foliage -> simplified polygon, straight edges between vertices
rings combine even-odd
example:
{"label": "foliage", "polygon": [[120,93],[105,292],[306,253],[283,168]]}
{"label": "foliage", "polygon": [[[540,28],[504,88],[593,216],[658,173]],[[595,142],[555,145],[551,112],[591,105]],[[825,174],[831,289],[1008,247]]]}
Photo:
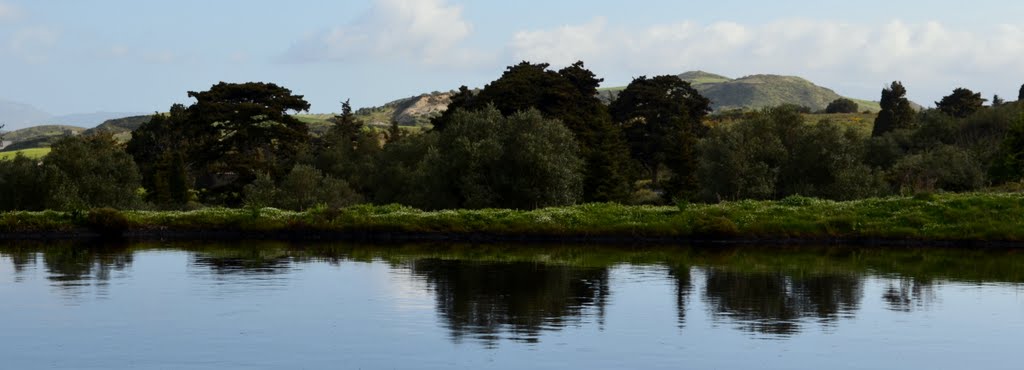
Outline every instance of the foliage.
{"label": "foliage", "polygon": [[712,128],[710,136],[701,143],[701,161],[698,176],[701,180],[702,196],[705,200],[766,199],[777,199],[797,194],[835,199],[846,199],[884,194],[884,185],[879,174],[863,164],[865,138],[855,129],[842,127],[827,121],[811,125],[804,122],[803,116],[790,107],[783,106],[764,110],[748,119],[731,125]]}
{"label": "foliage", "polygon": [[906,96],[906,90],[900,81],[894,81],[889,88],[883,89],[880,102],[881,110],[876,118],[874,127],[871,136],[876,137],[897,129],[906,129],[913,128],[915,112]]}
{"label": "foliage", "polygon": [[315,158],[314,162],[317,168],[334,179],[342,180],[353,187],[358,193],[367,194],[372,190],[372,175],[375,171],[374,165],[376,157],[381,149],[381,139],[376,132],[367,129],[362,121],[358,120],[352,112],[348,101],[342,103],[342,114],[333,118],[331,127],[321,139],[315,149]]}
{"label": "foliage", "polygon": [[362,202],[362,197],[353,191],[345,181],[326,176],[322,172],[311,166],[299,164],[295,166],[278,185],[267,174],[260,174],[255,181],[244,188],[244,197],[246,206],[251,209],[257,209],[270,206],[277,208],[300,211],[313,208],[320,205],[331,208],[341,208]]}
{"label": "foliage", "polygon": [[659,183],[659,170],[664,165],[672,172],[672,176],[665,184],[667,200],[673,197],[692,197],[697,188],[694,174],[696,167],[695,147],[698,139],[706,133],[707,129],[701,121],[710,111],[710,101],[701,95],[688,83],[675,76],[658,76],[651,78],[643,76],[633,80],[619,95],[609,108],[615,122],[623,127],[633,158],[647,170],[653,183]]}
{"label": "foliage", "polygon": [[91,136],[66,137],[57,142],[44,160],[45,166],[52,168],[52,180],[48,181],[51,200],[49,207],[56,209],[84,209],[100,207],[108,207],[128,209],[138,206],[140,201],[137,191],[140,187],[140,175],[133,159],[111,135],[98,134]]}
{"label": "foliage", "polygon": [[915,192],[942,190],[951,191],[968,191],[980,188],[985,183],[985,174],[981,165],[965,151],[955,146],[944,145],[935,149],[916,154],[910,155],[899,160],[889,172],[895,187],[903,192]]}
{"label": "foliage", "polygon": [[532,110],[505,117],[493,106],[470,113],[460,109],[452,115],[447,127],[438,136],[437,150],[429,151],[424,158],[425,172],[435,179],[429,184],[434,188],[427,193],[436,198],[429,204],[420,205],[429,208],[476,208],[499,207],[527,209],[576,203],[580,198],[582,183],[580,174],[582,163],[578,156],[578,148],[572,133],[557,121],[544,118],[539,111]]}
{"label": "foliage", "polygon": [[850,99],[846,98],[839,98],[829,103],[824,112],[831,114],[838,113],[857,113],[859,108],[857,103]]}
{"label": "foliage", "polygon": [[124,231],[128,230],[130,223],[126,216],[116,209],[105,207],[103,208],[96,208],[89,210],[85,220],[85,225],[92,230],[99,233],[105,237],[117,237],[122,235]]}
{"label": "foliage", "polygon": [[475,94],[465,87],[453,97],[447,111],[433,121],[436,130],[443,131],[459,109],[476,110],[492,105],[505,116],[536,108],[545,118],[558,120],[570,130],[579,146],[580,157],[584,160],[584,199],[592,201],[624,200],[629,192],[630,168],[629,153],[620,130],[613,124],[606,107],[598,98],[598,87],[602,80],[585,68],[581,61],[557,71],[549,70],[546,63],[535,64],[523,62],[507,68],[500,78],[490,83]]}
{"label": "foliage", "polygon": [[1000,147],[1000,156],[993,165],[992,172],[993,176],[1002,181],[1015,181],[1024,179],[1024,113],[1017,120],[1009,129]]}
{"label": "foliage", "polygon": [[[253,181],[258,173],[269,173],[282,177],[294,164],[309,142],[308,126],[287,113],[308,110],[309,104],[300,95],[293,95],[290,90],[270,83],[255,83],[231,84],[222,82],[211,87],[208,91],[187,93],[197,102],[188,107],[174,106],[166,119],[155,118],[141,126],[142,135],[134,136],[129,144],[129,152],[148,167],[143,172],[148,187],[157,190],[153,193],[156,200],[180,201],[181,191],[163,191],[158,177],[160,172],[180,173],[181,168],[174,165],[176,155],[181,155],[188,173],[186,183],[193,183],[207,203],[240,204],[242,187]],[[183,184],[169,184],[166,188],[181,188]],[[174,147],[170,152],[161,148]]]}
{"label": "foliage", "polygon": [[956,88],[952,94],[944,97],[939,101],[935,103],[938,110],[953,117],[962,118],[969,116],[981,109],[986,100],[981,97],[981,93],[977,93],[965,88]]}
{"label": "foliage", "polygon": [[15,210],[45,210],[49,199],[49,182],[54,178],[53,167],[40,167],[39,160],[19,154],[8,160],[0,160],[0,211]]}

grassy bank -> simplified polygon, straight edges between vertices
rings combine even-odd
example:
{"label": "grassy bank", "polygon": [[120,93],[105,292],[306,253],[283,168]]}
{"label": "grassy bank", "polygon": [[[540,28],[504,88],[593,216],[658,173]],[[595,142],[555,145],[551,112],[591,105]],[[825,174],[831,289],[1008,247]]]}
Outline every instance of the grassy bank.
{"label": "grassy bank", "polygon": [[478,235],[505,238],[526,237],[588,239],[612,238],[626,240],[633,238],[739,240],[744,239],[877,240],[964,241],[1024,242],[1024,193],[970,193],[897,197],[838,202],[799,197],[792,197],[779,201],[744,201],[715,204],[685,204],[675,207],[625,206],[614,204],[593,204],[526,211],[492,209],[476,210],[423,211],[396,205],[377,206],[363,205],[340,210],[315,209],[304,212],[292,212],[273,209],[208,209],[186,212],[139,211],[70,213],[56,212],[16,212],[0,214],[0,232],[50,234],[72,233],[90,230],[112,234],[126,231],[140,235],[172,234],[176,232],[221,231],[270,234],[279,233],[359,233],[364,235],[400,233],[426,236]]}

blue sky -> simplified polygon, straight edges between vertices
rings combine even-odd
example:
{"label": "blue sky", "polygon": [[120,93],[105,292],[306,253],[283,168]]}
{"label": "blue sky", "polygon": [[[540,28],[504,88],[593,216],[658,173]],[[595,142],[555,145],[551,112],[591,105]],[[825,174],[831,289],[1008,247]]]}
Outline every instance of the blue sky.
{"label": "blue sky", "polygon": [[478,87],[498,77],[504,67],[525,59],[560,66],[581,59],[610,85],[626,85],[634,76],[676,73],[698,69],[734,77],[762,73],[799,75],[851,97],[874,99],[888,82],[902,79],[912,99],[927,105],[959,86],[1015,100],[1024,77],[1024,1],[727,1],[625,1],[357,0],[342,1],[188,0],[162,1],[114,0],[0,0],[0,98],[30,104],[54,114],[112,111],[145,112],[166,110],[172,103],[188,103],[187,90],[205,90],[218,81],[263,81],[279,83],[308,98],[315,112],[337,112],[340,101],[350,97],[355,107],[378,105],[397,98],[466,85]]}

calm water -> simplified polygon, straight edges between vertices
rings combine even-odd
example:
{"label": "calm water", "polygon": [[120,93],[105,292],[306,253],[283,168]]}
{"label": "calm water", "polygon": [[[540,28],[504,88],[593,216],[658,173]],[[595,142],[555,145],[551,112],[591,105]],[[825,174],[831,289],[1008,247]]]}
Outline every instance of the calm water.
{"label": "calm water", "polygon": [[267,243],[240,243],[231,245],[161,244],[106,245],[42,244],[0,244],[0,369],[90,369],[523,368],[776,368],[780,369],[877,368],[1024,369],[1020,348],[1024,335],[1024,251],[984,250],[736,247],[722,248],[648,248],[412,245],[404,246],[298,245]]}

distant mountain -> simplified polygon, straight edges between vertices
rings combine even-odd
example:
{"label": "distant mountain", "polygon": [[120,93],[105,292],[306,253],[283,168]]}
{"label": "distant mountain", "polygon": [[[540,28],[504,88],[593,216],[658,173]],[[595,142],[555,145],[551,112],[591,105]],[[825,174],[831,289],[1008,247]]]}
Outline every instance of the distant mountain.
{"label": "distant mountain", "polygon": [[33,126],[46,125],[57,125],[87,127],[92,127],[112,119],[143,115],[146,113],[114,112],[101,112],[74,114],[55,116],[31,105],[7,100],[0,100],[0,124],[5,124],[5,131],[12,131]]}
{"label": "distant mountain", "polygon": [[4,100],[0,100],[0,124],[6,125],[4,129],[8,131],[12,131],[30,126],[35,124],[39,124],[50,118],[51,115],[31,105],[27,104]]}
{"label": "distant mountain", "polygon": [[[713,110],[720,111],[738,109],[757,109],[785,104],[793,104],[807,107],[815,111],[824,110],[830,102],[843,97],[830,89],[819,86],[801,77],[773,75],[755,75],[734,79],[711,73],[700,71],[690,71],[677,76],[688,82],[700,93],[711,100]],[[601,88],[600,97],[607,102],[613,101],[624,87]],[[860,111],[876,112],[880,110],[878,103],[859,99],[851,99],[858,103]]]}

